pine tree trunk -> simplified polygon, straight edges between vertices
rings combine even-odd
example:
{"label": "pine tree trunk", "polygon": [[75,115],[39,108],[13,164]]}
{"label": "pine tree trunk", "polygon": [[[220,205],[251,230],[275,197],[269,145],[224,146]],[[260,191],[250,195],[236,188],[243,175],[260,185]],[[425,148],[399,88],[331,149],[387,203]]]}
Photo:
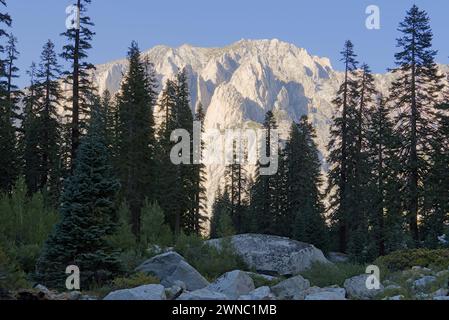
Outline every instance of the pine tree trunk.
{"label": "pine tree trunk", "polygon": [[[71,148],[72,166],[73,170],[73,164],[76,157],[76,153],[79,146],[80,133],[79,122],[80,113],[79,106],[79,63],[80,29],[78,25],[76,30],[73,63],[73,82],[72,99],[73,97],[72,106],[72,134],[71,141],[72,145]],[[78,15],[82,14],[81,13],[81,0],[78,0],[77,4],[78,10]]]}
{"label": "pine tree trunk", "polygon": [[339,229],[339,250],[342,252],[346,252],[347,248],[347,233],[348,231],[346,217],[346,184],[347,176],[346,178],[347,160],[347,109],[348,87],[348,75],[349,69],[348,60],[346,60],[345,73],[345,82],[343,95],[342,126],[342,147],[341,158],[340,177],[339,188],[341,219]]}
{"label": "pine tree trunk", "polygon": [[[410,182],[410,229],[412,237],[415,242],[419,242],[418,217],[418,178],[418,166],[417,143],[417,122],[418,114],[417,105],[416,74],[416,67],[415,46],[413,46],[412,53],[412,73],[411,86],[412,84],[411,93],[412,97],[411,106],[411,138],[410,171],[409,184]],[[415,43],[415,37],[413,37],[413,43]]]}

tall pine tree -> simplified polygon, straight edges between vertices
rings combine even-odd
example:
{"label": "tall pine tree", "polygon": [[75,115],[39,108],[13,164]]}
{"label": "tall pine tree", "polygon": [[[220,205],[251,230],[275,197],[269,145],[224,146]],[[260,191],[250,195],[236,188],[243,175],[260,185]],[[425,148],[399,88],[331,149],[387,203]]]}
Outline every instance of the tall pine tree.
{"label": "tall pine tree", "polygon": [[368,220],[370,227],[368,235],[370,245],[368,249],[368,256],[373,257],[381,256],[395,250],[399,250],[404,244],[404,240],[403,227],[404,221],[401,209],[401,199],[397,196],[397,191],[400,186],[397,179],[401,165],[397,156],[397,151],[400,145],[400,141],[394,132],[394,125],[389,112],[387,101],[383,96],[379,96],[368,120],[367,133],[367,143],[368,165],[370,169],[370,173],[368,194],[370,201],[366,203],[368,212]]}
{"label": "tall pine tree", "polygon": [[[0,54],[6,55],[0,62],[0,155],[0,190],[9,192],[11,189],[17,177],[17,171],[19,166],[15,123],[18,117],[18,104],[20,97],[20,92],[14,84],[14,80],[17,76],[18,69],[15,64],[18,57],[18,53],[16,47],[16,39],[13,35],[8,35],[5,30],[0,29],[0,41],[7,39],[6,45],[0,45]],[[0,23],[10,26],[11,20],[8,14],[0,14]],[[2,4],[5,5],[4,1]]]}
{"label": "tall pine tree", "polygon": [[309,122],[307,116],[303,116],[298,124],[293,123],[290,131],[290,135],[285,149],[287,166],[287,201],[288,211],[287,218],[283,223],[290,226],[291,229],[290,234],[284,234],[297,240],[312,244],[321,249],[326,250],[328,246],[326,224],[324,216],[324,207],[320,190],[322,184],[321,171],[321,163],[318,156],[318,150],[315,141],[315,130]]}
{"label": "tall pine tree", "polygon": [[59,197],[60,183],[62,172],[62,164],[60,160],[60,149],[61,141],[60,137],[59,110],[62,95],[59,80],[61,73],[54,48],[54,44],[49,40],[44,46],[41,56],[41,60],[37,74],[37,83],[35,86],[38,108],[39,136],[39,152],[41,164],[40,167],[40,177],[39,188],[44,189],[48,192],[54,203],[56,203]]}
{"label": "tall pine tree", "polygon": [[68,30],[61,35],[66,37],[68,43],[63,47],[63,52],[60,56],[70,63],[71,67],[70,71],[65,72],[65,78],[66,84],[70,86],[72,93],[69,100],[70,105],[66,107],[68,114],[68,119],[70,126],[70,157],[72,162],[76,157],[76,152],[78,148],[85,121],[89,114],[89,101],[92,91],[93,86],[89,72],[95,68],[92,64],[86,61],[88,57],[88,50],[91,49],[91,42],[95,34],[91,29],[94,25],[91,20],[87,15],[87,5],[91,3],[91,0],[77,0],[76,4],[78,13],[77,20],[74,28]]}
{"label": "tall pine tree", "polygon": [[24,106],[23,119],[21,124],[22,138],[20,143],[20,147],[22,155],[23,166],[22,171],[24,175],[28,191],[32,194],[36,193],[40,187],[41,163],[39,143],[39,129],[38,106],[37,73],[37,68],[34,62],[29,69],[28,74],[30,77],[30,83],[23,100]]}
{"label": "tall pine tree", "polygon": [[122,185],[122,193],[129,206],[132,215],[131,220],[134,234],[138,236],[140,228],[140,213],[144,201],[147,197],[153,202],[154,187],[153,183],[154,175],[154,153],[155,143],[153,109],[156,102],[155,77],[152,65],[143,60],[137,43],[133,41],[128,53],[129,68],[122,84],[121,90],[117,98],[118,118],[118,147],[117,164]]}
{"label": "tall pine tree", "polygon": [[418,220],[421,213],[422,193],[422,188],[424,176],[429,167],[428,159],[430,147],[429,142],[433,140],[434,130],[432,125],[434,109],[439,100],[439,95],[442,89],[442,77],[439,73],[435,60],[437,53],[432,47],[433,35],[429,24],[430,20],[426,12],[414,5],[407,13],[404,21],[400,23],[399,29],[401,36],[397,41],[397,47],[402,50],[395,54],[396,68],[392,71],[398,77],[391,86],[390,102],[396,109],[398,114],[395,120],[397,133],[400,137],[402,142],[400,153],[400,160],[404,166],[402,174],[403,186],[401,191],[404,195],[404,210],[407,212],[410,232],[416,245],[421,240]]}
{"label": "tall pine tree", "polygon": [[328,194],[331,196],[330,201],[331,217],[338,234],[338,248],[342,253],[347,251],[350,216],[351,201],[353,196],[349,187],[349,180],[354,171],[353,166],[354,162],[351,158],[354,154],[354,148],[356,140],[356,133],[354,129],[357,128],[356,121],[356,105],[355,96],[357,83],[356,78],[357,61],[352,42],[347,41],[342,52],[342,61],[345,66],[344,80],[333,102],[336,110],[331,129],[331,137],[328,148],[330,153],[328,161],[330,165],[328,189]]}

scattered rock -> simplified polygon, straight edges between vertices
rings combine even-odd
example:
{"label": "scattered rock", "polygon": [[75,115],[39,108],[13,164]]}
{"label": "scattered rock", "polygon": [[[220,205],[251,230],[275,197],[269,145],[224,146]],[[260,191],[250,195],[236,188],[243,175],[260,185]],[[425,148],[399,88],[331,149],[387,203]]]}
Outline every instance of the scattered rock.
{"label": "scattered rock", "polygon": [[[247,265],[261,273],[275,275],[284,275],[288,276],[298,274],[303,271],[309,269],[312,264],[317,262],[326,263],[331,263],[325,257],[321,250],[317,249],[312,245],[281,237],[267,235],[253,234],[244,234],[235,236],[229,238],[237,254],[241,256]],[[222,238],[206,241],[206,243],[217,248],[221,247]]]}
{"label": "scattered rock", "polygon": [[346,290],[348,298],[352,299],[356,299],[367,300],[374,299],[376,296],[384,291],[384,287],[380,283],[380,289],[376,290],[377,289],[368,289],[366,283],[370,275],[365,274],[363,275],[359,275],[346,280],[344,284],[344,287]]}
{"label": "scattered rock", "polygon": [[425,276],[413,282],[413,287],[415,291],[423,291],[427,289],[434,283],[438,280],[437,279],[435,276]]}
{"label": "scattered rock", "polygon": [[449,296],[437,296],[439,297],[434,297],[433,300],[440,301],[449,301]]}
{"label": "scattered rock", "polygon": [[176,300],[185,290],[182,286],[178,285],[175,285],[165,290],[167,300]]}
{"label": "scattered rock", "polygon": [[81,292],[77,291],[73,291],[62,294],[67,298],[63,300],[66,300],[73,301],[80,300],[82,296]]}
{"label": "scattered rock", "polygon": [[50,294],[51,292],[48,288],[40,284],[39,284],[35,286],[34,285],[34,289],[45,294]]}
{"label": "scattered rock", "polygon": [[194,301],[199,300],[203,301],[214,300],[229,300],[229,298],[224,294],[218,292],[214,292],[208,289],[201,289],[191,292],[186,292],[181,295],[177,300],[188,301]]}
{"label": "scattered rock", "polygon": [[264,301],[275,300],[276,298],[269,287],[268,286],[264,286],[258,288],[251,292],[246,295],[244,295],[240,296],[238,300],[257,301]]}
{"label": "scattered rock", "polygon": [[433,293],[433,297],[439,297],[443,296],[444,297],[449,295],[449,290],[444,288],[442,288],[438,290]]}
{"label": "scattered rock", "polygon": [[[333,286],[335,287],[318,288],[320,287],[312,287],[306,290],[302,293],[302,298],[301,300],[346,300],[346,290],[337,286]],[[300,298],[301,296],[297,296],[297,298]]]}
{"label": "scattered rock", "polygon": [[126,301],[131,300],[166,300],[165,290],[164,286],[155,284],[150,284],[152,285],[148,285],[137,287],[138,288],[120,290],[109,293],[103,300],[122,300]]}
{"label": "scattered rock", "polygon": [[305,298],[305,300],[328,300],[332,301],[333,300],[337,301],[342,300],[346,300],[345,294],[338,293],[330,291],[323,291],[313,294],[307,295]]}
{"label": "scattered rock", "polygon": [[0,288],[0,300],[14,300],[14,298],[11,293],[7,290],[6,289]]}
{"label": "scattered rock", "polygon": [[207,289],[224,294],[231,299],[236,299],[241,296],[248,294],[255,289],[254,282],[252,278],[245,272],[237,270],[230,272],[223,275],[219,278],[213,283],[208,286]]}
{"label": "scattered rock", "polygon": [[274,294],[278,299],[283,300],[301,300],[300,296],[302,295],[304,291],[310,288],[310,282],[301,276],[298,276],[285,280],[274,286],[271,289]]}
{"label": "scattered rock", "polygon": [[418,266],[414,266],[413,268],[412,266],[412,271],[420,272],[424,273],[428,273],[432,271],[431,269],[424,267]]}
{"label": "scattered rock", "polygon": [[395,296],[386,298],[383,300],[398,301],[403,300],[406,298],[402,295],[397,295]]}
{"label": "scattered rock", "polygon": [[440,271],[437,273],[436,274],[437,277],[441,277],[448,276],[449,274],[449,270],[442,270],[444,271]]}
{"label": "scattered rock", "polygon": [[349,257],[346,254],[338,252],[329,252],[328,255],[327,259],[333,263],[344,263],[349,261]]}
{"label": "scattered rock", "polygon": [[185,283],[187,290],[192,291],[206,287],[209,283],[199,272],[186,262],[182,256],[175,252],[168,252],[154,257],[146,261],[137,268],[136,269],[137,272],[142,272],[154,275],[161,280],[161,284],[168,288],[172,287],[177,281],[181,281]]}

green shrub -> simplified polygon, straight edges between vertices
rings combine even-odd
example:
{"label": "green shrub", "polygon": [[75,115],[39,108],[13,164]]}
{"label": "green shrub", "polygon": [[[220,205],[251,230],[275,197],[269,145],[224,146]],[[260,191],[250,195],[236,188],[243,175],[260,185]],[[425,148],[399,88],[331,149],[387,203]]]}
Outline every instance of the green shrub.
{"label": "green shrub", "polygon": [[112,283],[114,290],[126,289],[133,288],[145,285],[154,284],[159,284],[160,280],[153,276],[143,273],[137,273],[135,274],[134,274],[129,277],[122,277],[114,279]]}
{"label": "green shrub", "polygon": [[14,187],[10,195],[4,194],[0,195],[0,233],[11,243],[18,245],[26,245],[35,244],[40,246],[44,243],[58,219],[58,214],[53,210],[45,207],[44,199],[41,193],[35,193],[32,197],[28,197],[28,192],[23,178],[20,178]]}
{"label": "green shrub", "polygon": [[168,246],[172,244],[173,240],[173,236],[169,226],[165,224],[165,217],[164,213],[161,208],[157,203],[150,203],[147,199],[141,212],[142,219],[141,234],[141,243],[147,247],[153,244],[163,246]]}
{"label": "green shrub", "polygon": [[28,274],[32,274],[35,270],[36,261],[39,257],[41,250],[41,246],[34,244],[28,244],[30,245],[15,246],[11,248],[11,254],[17,262],[23,271]]}
{"label": "green shrub", "polygon": [[352,277],[365,273],[366,269],[363,265],[347,263],[329,264],[320,263],[316,263],[311,266],[311,268],[301,273],[304,278],[309,280],[312,286],[325,287],[334,285],[343,286],[345,280]]}
{"label": "green shrub", "polygon": [[130,221],[131,214],[128,206],[126,203],[122,203],[118,210],[118,225],[117,229],[115,233],[108,238],[110,242],[113,247],[123,252],[126,252],[135,249],[136,245],[136,238],[132,231],[132,229],[129,219]]}
{"label": "green shrub", "polygon": [[26,280],[25,274],[20,270],[18,266],[6,253],[4,249],[0,245],[0,289],[11,290],[21,289],[28,288],[29,284]]}
{"label": "green shrub", "polygon": [[158,284],[160,283],[159,279],[147,274],[141,273],[136,273],[126,277],[122,277],[116,278],[106,285],[93,285],[88,292],[85,292],[85,294],[103,298],[110,293],[114,291],[125,289],[130,289],[138,287],[145,285],[154,284]]}
{"label": "green shrub", "polygon": [[204,276],[209,280],[213,281],[218,277],[227,272],[235,270],[247,270],[248,268],[240,257],[236,254],[230,243],[226,241],[222,243],[222,248],[219,250],[204,243],[204,239],[194,235],[190,236],[181,234],[176,243],[175,247],[175,251],[182,255],[186,260]]}
{"label": "green shrub", "polygon": [[119,256],[119,260],[121,263],[124,272],[126,273],[130,273],[134,272],[135,268],[137,267],[146,260],[150,258],[152,256],[146,254],[145,250],[143,250],[139,247],[136,247],[136,248],[129,250],[121,252]]}
{"label": "green shrub", "polygon": [[439,249],[435,250],[423,249],[413,249],[415,250],[398,251],[377,259],[374,263],[384,269],[391,272],[410,269],[414,266],[428,267],[437,270],[447,269],[449,266],[449,249]]}
{"label": "green shrub", "polygon": [[253,273],[249,275],[253,280],[256,288],[262,287],[265,286],[271,287],[276,285],[282,281],[283,280],[285,279],[281,278],[276,278],[272,280],[268,280],[268,279],[262,276],[255,273]]}

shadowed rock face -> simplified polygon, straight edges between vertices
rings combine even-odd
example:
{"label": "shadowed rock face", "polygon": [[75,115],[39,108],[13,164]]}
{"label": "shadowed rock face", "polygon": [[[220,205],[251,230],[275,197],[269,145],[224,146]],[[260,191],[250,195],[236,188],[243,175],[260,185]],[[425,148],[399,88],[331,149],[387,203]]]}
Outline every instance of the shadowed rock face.
{"label": "shadowed rock face", "polygon": [[[230,240],[237,254],[241,256],[247,265],[251,268],[256,269],[259,273],[285,275],[294,275],[308,269],[314,262],[330,263],[325,257],[321,250],[317,249],[312,245],[282,237],[256,234],[245,234],[231,237]],[[207,241],[207,244],[220,248],[222,239],[216,239]]]}

